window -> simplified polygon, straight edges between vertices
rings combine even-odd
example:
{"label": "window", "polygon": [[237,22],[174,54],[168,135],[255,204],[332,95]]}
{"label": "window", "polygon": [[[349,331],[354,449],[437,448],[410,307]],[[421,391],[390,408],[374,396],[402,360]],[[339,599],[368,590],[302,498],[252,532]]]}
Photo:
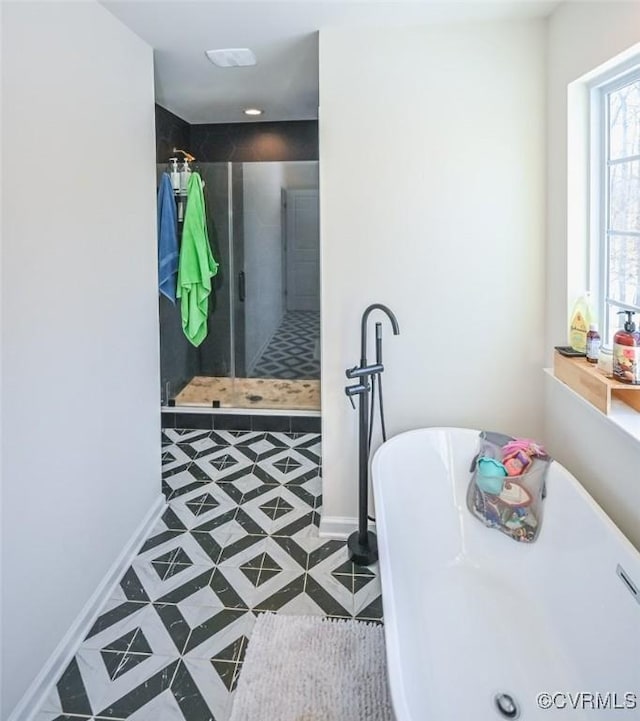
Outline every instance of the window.
{"label": "window", "polygon": [[620,310],[636,310],[640,315],[640,67],[592,89],[592,109],[593,145],[592,182],[594,205],[593,222],[594,234],[591,257],[591,282],[598,308],[603,342],[610,347],[613,335],[621,324]]}

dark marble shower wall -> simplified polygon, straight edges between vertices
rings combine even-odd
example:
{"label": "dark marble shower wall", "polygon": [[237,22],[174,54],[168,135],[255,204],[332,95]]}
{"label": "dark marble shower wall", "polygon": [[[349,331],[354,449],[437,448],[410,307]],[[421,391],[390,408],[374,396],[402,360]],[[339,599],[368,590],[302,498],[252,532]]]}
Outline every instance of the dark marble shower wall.
{"label": "dark marble shower wall", "polygon": [[169,158],[174,156],[173,148],[177,148],[189,150],[190,138],[190,125],[185,121],[164,108],[156,104],[155,109],[156,141],[156,162],[160,164],[167,163]]}
{"label": "dark marble shower wall", "polygon": [[258,122],[191,125],[161,106],[156,105],[156,146],[158,163],[165,163],[173,154],[173,148],[178,147],[189,151],[201,162],[313,161],[319,159],[318,124],[316,120],[304,121]]}
{"label": "dark marble shower wall", "polygon": [[262,122],[222,124],[191,125],[191,152],[199,159],[208,162],[308,161],[318,160],[318,121],[290,121],[288,122]]}

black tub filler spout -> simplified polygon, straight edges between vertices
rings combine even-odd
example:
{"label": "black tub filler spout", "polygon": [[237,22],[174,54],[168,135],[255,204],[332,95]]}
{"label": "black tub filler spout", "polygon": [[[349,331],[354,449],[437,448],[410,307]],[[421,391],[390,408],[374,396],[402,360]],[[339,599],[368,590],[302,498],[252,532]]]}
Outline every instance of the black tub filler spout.
{"label": "black tub filler spout", "polygon": [[358,530],[350,535],[347,542],[350,558],[356,565],[370,565],[378,559],[377,539],[373,531],[368,530],[369,458],[374,417],[376,392],[376,384],[378,391],[382,436],[386,442],[386,433],[382,389],[382,375],[384,371],[382,360],[382,323],[376,321],[375,330],[376,361],[370,366],[367,360],[367,337],[369,316],[374,311],[378,310],[386,314],[391,324],[395,336],[399,334],[399,325],[395,315],[386,305],[375,303],[366,308],[362,315],[361,326],[361,342],[360,365],[346,370],[346,378],[358,380],[354,384],[346,387],[345,392],[355,409],[354,397],[359,396],[359,506]]}

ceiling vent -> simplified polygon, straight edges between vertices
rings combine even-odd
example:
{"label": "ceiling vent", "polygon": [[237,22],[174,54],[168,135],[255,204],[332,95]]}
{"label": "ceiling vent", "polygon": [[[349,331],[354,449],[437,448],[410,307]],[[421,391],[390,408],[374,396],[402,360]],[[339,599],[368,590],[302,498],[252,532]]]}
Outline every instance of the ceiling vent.
{"label": "ceiling vent", "polygon": [[206,55],[212,63],[219,67],[225,68],[232,67],[252,66],[256,64],[256,59],[254,54],[249,48],[231,48],[229,49],[218,49],[206,51]]}

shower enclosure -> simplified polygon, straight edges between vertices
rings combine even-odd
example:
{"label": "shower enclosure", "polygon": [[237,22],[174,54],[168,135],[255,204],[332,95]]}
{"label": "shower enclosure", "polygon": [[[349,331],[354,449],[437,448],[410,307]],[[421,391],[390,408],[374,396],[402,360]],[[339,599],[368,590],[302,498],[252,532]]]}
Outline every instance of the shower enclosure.
{"label": "shower enclosure", "polygon": [[175,305],[160,295],[161,400],[163,405],[180,407],[265,408],[296,410],[319,410],[320,358],[318,178],[318,162],[254,162],[250,163],[195,163],[203,179],[209,238],[213,254],[219,265],[210,302],[207,337],[198,348],[192,346],[182,332],[179,304]]}

